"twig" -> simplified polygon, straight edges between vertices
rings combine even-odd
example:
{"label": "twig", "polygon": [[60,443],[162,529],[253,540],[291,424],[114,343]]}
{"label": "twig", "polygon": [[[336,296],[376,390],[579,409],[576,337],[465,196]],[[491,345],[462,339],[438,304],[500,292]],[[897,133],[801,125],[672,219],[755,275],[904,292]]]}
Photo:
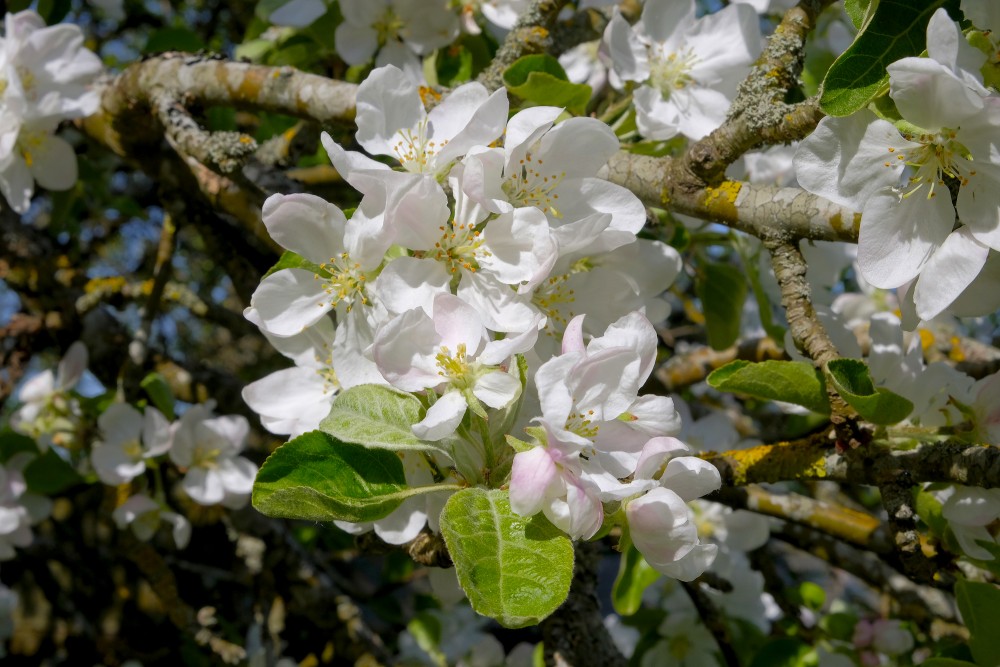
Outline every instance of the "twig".
{"label": "twig", "polygon": [[175,150],[184,155],[190,156],[212,169],[226,173],[234,172],[257,150],[256,140],[240,132],[209,132],[201,128],[188,111],[173,94],[163,90],[156,90],[151,96],[152,105],[157,117],[163,125],[166,136]]}
{"label": "twig", "polygon": [[895,545],[897,554],[906,573],[916,581],[930,585],[950,589],[955,581],[955,575],[942,567],[943,564],[928,557],[923,553],[917,521],[918,517],[915,510],[912,490],[914,485],[908,471],[902,470],[879,486],[883,505],[888,515],[888,523]]}
{"label": "twig", "polygon": [[684,588],[695,607],[706,628],[711,632],[718,646],[727,667],[740,667],[739,658],[733,647],[728,627],[726,625],[724,617],[719,613],[710,597],[700,588],[701,584],[694,582],[681,582]]}
{"label": "twig", "polygon": [[551,32],[560,11],[566,4],[568,0],[533,0],[531,4],[520,16],[513,29],[509,32],[500,48],[487,68],[480,73],[478,80],[491,91],[504,87],[503,72],[521,56],[543,53],[551,49],[553,44]]}

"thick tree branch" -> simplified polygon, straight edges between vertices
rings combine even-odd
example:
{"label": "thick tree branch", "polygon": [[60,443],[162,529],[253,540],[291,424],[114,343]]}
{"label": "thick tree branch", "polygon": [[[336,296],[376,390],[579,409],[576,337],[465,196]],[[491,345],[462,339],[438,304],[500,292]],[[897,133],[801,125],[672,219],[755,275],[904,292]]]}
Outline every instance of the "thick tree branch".
{"label": "thick tree branch", "polygon": [[480,73],[478,80],[491,91],[504,87],[503,72],[521,56],[548,52],[553,46],[552,31],[559,13],[566,4],[568,0],[534,0],[531,4],[520,16],[513,29],[509,32],[500,48],[487,68]]}
{"label": "thick tree branch", "polygon": [[864,447],[837,453],[826,433],[799,440],[718,453],[710,452],[699,455],[719,468],[725,486],[744,486],[748,484],[796,480],[825,480],[843,483],[878,486],[894,479],[905,470],[912,483],[942,482],[989,488],[1000,487],[1000,446],[984,444],[970,444],[956,440],[923,444],[910,449],[895,449],[885,441],[875,440]]}

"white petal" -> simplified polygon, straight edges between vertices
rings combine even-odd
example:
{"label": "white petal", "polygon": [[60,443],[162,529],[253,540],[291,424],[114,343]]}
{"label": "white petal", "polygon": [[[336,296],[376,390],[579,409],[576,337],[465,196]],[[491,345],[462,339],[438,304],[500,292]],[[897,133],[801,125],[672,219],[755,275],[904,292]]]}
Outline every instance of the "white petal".
{"label": "white petal", "polygon": [[141,459],[137,460],[127,454],[122,447],[110,444],[102,444],[94,447],[91,453],[91,462],[98,476],[103,483],[114,486],[128,482],[142,474],[146,468],[145,462]]}
{"label": "white petal", "polygon": [[888,188],[873,195],[865,207],[860,229],[858,265],[864,278],[874,286],[886,289],[898,287],[918,275],[937,247],[943,244],[950,233],[954,222],[955,212],[946,188],[940,187],[930,200],[922,190],[904,198]]}
{"label": "white petal", "polygon": [[220,503],[226,495],[221,478],[216,471],[200,467],[190,468],[180,485],[187,495],[197,503],[206,506]]}
{"label": "white petal", "polygon": [[618,75],[626,81],[645,81],[649,76],[649,64],[646,48],[635,34],[634,30],[617,10],[605,29],[603,41],[610,53],[610,60]]}
{"label": "white petal", "polygon": [[268,20],[275,25],[302,28],[310,25],[327,11],[326,3],[322,0],[291,0],[268,15]]}
{"label": "white petal", "polygon": [[919,127],[933,131],[946,127],[959,127],[965,119],[980,114],[985,106],[981,95],[971,88],[946,67],[933,59],[912,57],[903,59],[888,66],[890,94],[903,118]]}
{"label": "white petal", "polygon": [[289,336],[301,333],[305,328],[314,324],[332,308],[329,298],[323,290],[323,285],[313,272],[293,268],[280,270],[263,279],[251,297],[251,307],[261,319],[261,328],[265,331],[278,336]]}
{"label": "white petal", "polygon": [[684,456],[671,459],[668,463],[666,470],[660,480],[661,484],[675,492],[685,501],[690,501],[715,491],[721,487],[721,476],[717,468],[708,462],[696,457]]}
{"label": "white petal", "polygon": [[137,410],[127,403],[112,403],[98,419],[98,425],[103,435],[104,441],[116,445],[138,440],[142,429],[143,417]]}
{"label": "white petal", "polygon": [[263,203],[262,220],[271,237],[281,245],[314,263],[321,264],[339,256],[344,250],[343,238],[347,222],[340,209],[319,197],[303,193],[287,195],[276,194],[271,196]]}
{"label": "white petal", "polygon": [[395,314],[402,313],[414,308],[420,308],[428,314],[432,313],[434,297],[447,291],[451,278],[443,264],[432,259],[403,256],[391,261],[373,283],[373,291],[389,312]]}
{"label": "white petal", "polygon": [[416,87],[396,66],[387,66],[373,70],[357,90],[357,142],[371,154],[395,155],[392,142],[400,130],[414,130],[427,116]]}
{"label": "white petal", "polygon": [[516,378],[503,371],[496,371],[486,374],[478,379],[473,390],[474,395],[480,400],[491,408],[502,409],[512,402],[521,392],[521,384]]}
{"label": "white petal", "polygon": [[378,36],[376,31],[367,25],[355,25],[345,21],[338,25],[334,34],[334,44],[338,55],[349,65],[361,65],[369,61],[375,53],[378,47]]}
{"label": "white petal", "polygon": [[243,457],[237,457],[230,459],[219,460],[217,471],[227,494],[249,494],[252,490],[257,468],[251,461]]}
{"label": "white petal", "polygon": [[655,564],[650,563],[656,569],[662,573],[681,581],[692,581],[703,574],[713,563],[719,551],[718,545],[712,544],[698,544],[676,561]]}
{"label": "white petal", "polygon": [[77,161],[75,151],[69,143],[59,137],[49,136],[34,146],[31,155],[32,159],[29,164],[30,171],[39,185],[47,189],[61,191],[71,189],[78,179]]}
{"label": "white petal", "polygon": [[413,425],[412,430],[414,435],[423,440],[432,441],[438,441],[453,434],[462,420],[468,407],[465,399],[459,391],[450,391],[441,396],[427,411],[423,420]]}
{"label": "white petal", "polygon": [[923,320],[931,320],[946,309],[972,282],[981,271],[986,261],[989,251],[987,247],[973,238],[971,231],[967,226],[963,226],[952,232],[924,266],[914,292],[914,297],[917,313]]}
{"label": "white petal", "polygon": [[88,354],[86,346],[80,341],[75,341],[67,350],[59,364],[56,376],[56,387],[61,390],[68,390],[75,386],[81,378],[88,364]]}

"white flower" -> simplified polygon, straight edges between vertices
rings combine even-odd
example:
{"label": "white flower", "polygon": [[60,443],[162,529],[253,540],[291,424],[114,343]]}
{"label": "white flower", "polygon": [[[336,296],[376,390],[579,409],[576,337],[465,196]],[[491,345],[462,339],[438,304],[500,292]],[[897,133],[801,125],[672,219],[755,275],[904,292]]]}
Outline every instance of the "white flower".
{"label": "white flower", "polygon": [[327,415],[334,399],[341,386],[333,366],[332,351],[335,332],[333,322],[325,317],[299,334],[284,338],[266,335],[273,346],[282,354],[296,362],[295,366],[277,371],[246,386],[242,392],[243,399],[261,418],[262,425],[272,433],[296,436],[316,428]]}
{"label": "white flower", "polygon": [[195,405],[185,412],[177,424],[170,453],[171,462],[187,472],[180,486],[194,501],[202,505],[212,505],[220,503],[231,509],[238,509],[244,506],[249,499],[257,469],[251,461],[238,455],[243,448],[250,426],[245,418],[239,415],[211,417],[211,405]]}
{"label": "white flower", "polygon": [[640,21],[633,27],[617,12],[603,34],[615,69],[622,79],[641,84],[634,94],[639,132],[646,138],[668,140],[680,133],[694,140],[703,137],[721,124],[737,86],[760,49],[761,41],[758,16],[748,5],[732,5],[696,20],[694,0],[648,0],[645,5]]}
{"label": "white flower", "polygon": [[[1000,98],[990,96],[979,80],[977,61],[981,65],[982,54],[969,46],[943,9],[933,15],[927,28],[928,58],[905,58],[889,66],[890,94],[904,119],[924,130],[905,139],[892,124],[864,112],[845,118],[825,118],[800,147],[795,159],[798,180],[807,190],[862,211],[858,264],[864,278],[878,288],[896,288],[920,276],[913,294],[917,315],[929,320],[953,303],[983,269],[990,249],[1000,249],[1000,210],[993,195],[1000,186],[1000,149],[997,142],[997,129],[1000,124]],[[959,189],[955,207],[946,179]],[[956,209],[960,224],[955,225]]]}
{"label": "white flower", "polygon": [[482,84],[474,81],[458,87],[428,113],[416,86],[397,67],[385,66],[374,70],[357,89],[357,141],[369,154],[390,156],[398,160],[406,171],[442,176],[446,174],[451,163],[462,158],[473,146],[489,144],[501,135],[507,120],[508,106],[506,90],[502,88],[490,94]]}
{"label": "white flower", "polygon": [[405,391],[415,392],[424,389],[436,389],[441,395],[429,409],[424,419],[413,426],[413,433],[423,439],[435,441],[453,434],[469,407],[479,413],[484,412],[479,401],[494,409],[504,408],[517,398],[521,390],[520,382],[503,367],[513,355],[531,348],[537,335],[537,328],[521,335],[492,341],[476,310],[451,294],[440,294],[434,298],[432,317],[420,308],[410,310],[390,321],[379,329],[374,342],[373,355],[382,375],[394,386]]}
{"label": "white flower", "polygon": [[52,444],[65,444],[75,435],[79,419],[79,407],[77,401],[67,393],[78,383],[86,369],[88,358],[86,347],[79,341],[72,344],[60,362],[55,373],[48,369],[31,378],[21,387],[19,398],[24,404],[11,415],[11,427],[16,431],[36,439],[43,452]]}
{"label": "white flower", "polygon": [[863,648],[870,647],[881,653],[892,656],[901,656],[914,648],[914,640],[912,634],[904,628],[900,620],[879,618],[871,621],[863,619],[857,623],[851,640],[857,648]]}
{"label": "white flower", "polygon": [[964,553],[972,558],[989,561],[994,559],[994,555],[976,542],[982,542],[997,545],[997,540],[986,527],[1000,519],[1000,489],[984,489],[976,487],[956,487],[954,492],[945,502],[942,508],[942,513]]}
{"label": "white flower", "polygon": [[335,30],[334,43],[338,54],[350,65],[362,65],[376,55],[375,66],[394,65],[406,73],[412,81],[419,83],[423,81],[422,69],[417,55],[425,55],[452,42],[459,34],[459,17],[446,0],[429,1],[425,0],[340,0],[339,4],[344,20]]}
{"label": "white flower", "polygon": [[190,541],[191,533],[191,526],[189,521],[181,515],[166,509],[159,503],[143,494],[138,494],[128,498],[124,503],[113,511],[112,517],[119,529],[130,527],[132,531],[139,540],[146,541],[150,540],[157,530],[161,522],[167,522],[172,528],[172,534],[174,542],[178,549],[184,549]]}
{"label": "white flower", "polygon": [[347,309],[368,303],[367,282],[370,273],[380,265],[386,244],[372,242],[371,230],[354,220],[349,223],[339,208],[315,196],[307,194],[280,195],[275,193],[265,201],[262,211],[262,219],[271,237],[284,247],[320,266],[327,274],[321,276],[309,270],[294,268],[283,269],[264,278],[253,295],[245,315],[267,332],[277,336],[292,336],[313,325],[340,303]]}
{"label": "white flower", "polygon": [[641,667],[658,667],[662,665],[670,665],[680,667],[718,667],[715,648],[717,642],[696,613],[669,613],[656,631],[665,638],[655,644],[643,654],[639,663]]}
{"label": "white flower", "polygon": [[328,8],[325,0],[289,0],[269,14],[268,19],[274,25],[294,27],[299,28],[308,26],[325,14]]}
{"label": "white flower", "polygon": [[24,468],[35,458],[32,454],[23,452],[14,455],[0,467],[0,561],[13,559],[15,555],[14,547],[28,547],[33,539],[31,525],[45,519],[50,513],[52,503],[48,498],[28,492],[23,475]]}
{"label": "white flower", "polygon": [[146,470],[146,461],[167,452],[171,447],[172,434],[166,418],[154,407],[147,407],[143,415],[130,405],[123,403],[113,403],[98,417],[98,425],[102,434],[102,440],[96,443],[91,455],[91,462],[101,481],[109,485],[126,484]]}

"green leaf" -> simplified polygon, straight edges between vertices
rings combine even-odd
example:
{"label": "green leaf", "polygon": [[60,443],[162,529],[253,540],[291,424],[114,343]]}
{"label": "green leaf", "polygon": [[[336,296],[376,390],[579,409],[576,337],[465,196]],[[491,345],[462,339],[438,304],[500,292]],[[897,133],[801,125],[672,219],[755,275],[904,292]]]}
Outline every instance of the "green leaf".
{"label": "green leaf", "polygon": [[175,400],[169,385],[164,377],[160,374],[155,372],[149,374],[143,378],[140,385],[150,398],[153,404],[169,421],[173,421],[175,418],[174,406]]}
{"label": "green leaf", "polygon": [[957,8],[958,0],[881,0],[851,46],[837,58],[825,77],[820,104],[823,111],[832,116],[847,116],[863,108],[878,95],[887,90],[888,82],[887,66],[901,58],[920,55],[926,47],[926,28],[932,14],[940,7]]}
{"label": "green leaf", "polygon": [[[53,25],[58,23],[64,19],[72,7],[70,0],[39,0],[37,7],[37,13],[42,16],[48,25]],[[7,10],[12,12],[17,10],[11,9]]]}
{"label": "green leaf", "polygon": [[1000,615],[1000,588],[988,583],[961,580],[956,583],[955,594],[961,615],[971,634],[969,645],[976,664],[985,667],[1000,665],[1000,635],[997,631],[997,619]]}
{"label": "green leaf", "polygon": [[802,659],[810,650],[808,645],[797,639],[785,638],[774,639],[763,646],[755,656],[749,667],[798,667]]}
{"label": "green leaf", "polygon": [[612,589],[612,602],[615,610],[622,616],[630,616],[636,613],[641,606],[643,592],[662,576],[648,564],[629,539],[621,557],[619,571]]}
{"label": "green leaf", "polygon": [[61,457],[54,450],[50,449],[44,453],[30,461],[23,471],[24,479],[29,491],[42,495],[50,496],[58,494],[73,486],[82,482],[82,478],[74,469],[71,464]]}
{"label": "green leaf", "polygon": [[731,264],[712,261],[702,261],[696,277],[695,291],[702,304],[702,309],[705,316],[708,341],[712,348],[718,350],[725,349],[735,342],[739,334],[742,311],[747,294],[746,279],[741,270]]}
{"label": "green leaf", "polygon": [[493,618],[506,627],[515,628],[536,624],[553,612],[567,597],[572,576],[574,557],[573,547],[569,538],[539,514],[529,519],[513,514],[506,491],[469,488],[455,494],[447,501],[441,516],[441,530],[454,563],[459,581],[474,610],[483,615]]}
{"label": "green leaf", "polygon": [[824,589],[815,583],[806,581],[801,584],[798,589],[799,596],[804,606],[814,611],[821,609],[826,599],[826,594]]}
{"label": "green leaf", "polygon": [[844,8],[855,27],[860,30],[867,16],[878,4],[878,0],[845,0],[844,4]]}
{"label": "green leaf", "polygon": [[815,412],[823,414],[830,413],[824,379],[820,371],[807,362],[771,360],[756,363],[743,360],[735,360],[715,370],[706,379],[710,386],[721,391],[744,394],[764,399],[784,401],[805,407]]}
{"label": "green leaf", "polygon": [[875,387],[869,373],[868,367],[863,361],[854,359],[836,359],[826,363],[830,379],[837,391],[846,402],[857,411],[860,416],[874,424],[883,425],[895,424],[904,419],[913,411],[914,406],[909,400],[884,388]]}
{"label": "green leaf", "polygon": [[142,52],[148,54],[170,51],[179,51],[196,52],[205,48],[205,44],[197,34],[185,28],[175,27],[168,27],[155,31],[149,38]]}
{"label": "green leaf", "polygon": [[976,664],[965,661],[950,658],[934,657],[936,658],[931,658],[921,663],[922,667],[976,667]]}
{"label": "green leaf", "polygon": [[547,54],[536,54],[521,57],[506,69],[503,74],[504,81],[509,91],[522,99],[541,105],[564,107],[571,113],[579,115],[584,113],[593,93],[589,85],[571,83],[557,59]]}
{"label": "green leaf", "polygon": [[18,433],[10,429],[4,429],[0,431],[0,462],[5,462],[17,453],[24,452],[30,452],[35,453],[39,451],[36,443],[34,439],[26,435]]}
{"label": "green leaf", "polygon": [[826,615],[820,619],[820,627],[829,634],[832,638],[850,642],[852,638],[854,630],[858,622],[858,618],[852,614],[841,612]]}
{"label": "green leaf", "polygon": [[360,385],[341,392],[334,401],[329,414],[320,424],[319,429],[342,441],[374,448],[397,450],[432,451],[448,454],[439,444],[423,441],[412,434],[412,425],[424,419],[425,411],[419,400],[411,394],[381,385]]}
{"label": "green leaf", "polygon": [[396,453],[382,449],[370,449],[360,445],[342,442],[323,432],[313,431],[302,435],[281,446],[270,455],[257,474],[252,493],[252,505],[263,514],[275,517],[323,521],[340,520],[354,522],[375,520],[386,516],[408,497],[421,490],[407,488],[402,462]]}
{"label": "green leaf", "polygon": [[932,534],[938,537],[943,535],[948,526],[947,521],[942,514],[942,503],[936,498],[934,494],[920,488],[916,493],[916,510],[918,515],[928,526]]}
{"label": "green leaf", "polygon": [[267,277],[276,272],[288,268],[301,268],[322,275],[326,273],[317,264],[313,263],[294,252],[290,251],[285,251],[278,260],[264,275],[262,279]]}

